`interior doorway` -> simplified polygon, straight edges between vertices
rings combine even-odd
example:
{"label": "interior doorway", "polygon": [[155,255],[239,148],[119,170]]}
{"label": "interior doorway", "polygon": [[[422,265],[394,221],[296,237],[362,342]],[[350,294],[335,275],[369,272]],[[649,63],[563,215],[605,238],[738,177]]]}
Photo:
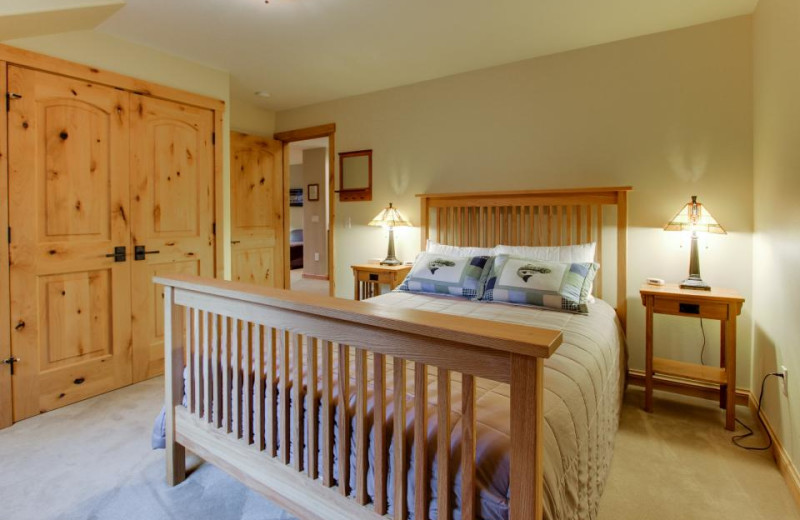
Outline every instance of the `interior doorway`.
{"label": "interior doorway", "polygon": [[334,270],[333,247],[333,213],[334,125],[320,127],[276,134],[275,137],[283,142],[284,176],[286,188],[285,193],[286,265],[285,288],[320,295],[334,295],[333,274]]}

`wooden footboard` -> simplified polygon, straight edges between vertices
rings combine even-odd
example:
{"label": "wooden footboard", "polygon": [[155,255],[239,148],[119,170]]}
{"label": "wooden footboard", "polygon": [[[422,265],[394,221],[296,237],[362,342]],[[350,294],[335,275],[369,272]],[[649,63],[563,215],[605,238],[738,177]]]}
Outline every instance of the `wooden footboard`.
{"label": "wooden footboard", "polygon": [[[510,519],[517,520],[542,519],[543,360],[551,356],[561,343],[561,332],[315,296],[179,275],[154,279],[164,287],[167,421],[167,481],[172,486],[185,479],[185,448],[213,463],[298,517],[323,520],[383,518],[388,512],[389,466],[386,432],[393,429],[393,519],[407,519],[407,470],[411,457],[406,440],[406,414],[413,414],[414,461],[414,507],[415,519],[428,518],[431,462],[427,449],[436,449],[438,519],[452,519],[456,464],[461,464],[462,519],[477,518],[476,463],[476,377],[511,384]],[[334,480],[334,394],[338,394],[339,438],[349,439],[351,420],[355,418],[355,489],[349,489],[349,442],[336,442],[339,478]],[[452,376],[461,373],[461,453],[455,458],[451,452]],[[390,381],[394,389],[406,388],[407,364],[413,364],[413,401],[406,402],[406,391],[387,392]],[[436,378],[436,413],[428,413],[428,374]],[[368,475],[369,427],[374,427],[374,475]],[[373,414],[368,415],[367,371],[371,371]],[[394,399],[393,428],[387,422],[388,398]],[[431,422],[436,422],[436,442],[429,445],[427,437]],[[368,479],[374,479],[374,500],[368,493]],[[184,368],[187,392],[184,400]]]}

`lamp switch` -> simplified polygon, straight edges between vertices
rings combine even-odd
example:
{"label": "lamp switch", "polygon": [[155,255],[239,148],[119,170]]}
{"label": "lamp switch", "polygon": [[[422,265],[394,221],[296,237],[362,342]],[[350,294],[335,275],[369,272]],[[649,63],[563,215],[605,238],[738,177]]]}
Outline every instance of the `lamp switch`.
{"label": "lamp switch", "polygon": [[318,261],[320,260],[320,256],[318,252],[315,252],[314,255],[314,261]]}

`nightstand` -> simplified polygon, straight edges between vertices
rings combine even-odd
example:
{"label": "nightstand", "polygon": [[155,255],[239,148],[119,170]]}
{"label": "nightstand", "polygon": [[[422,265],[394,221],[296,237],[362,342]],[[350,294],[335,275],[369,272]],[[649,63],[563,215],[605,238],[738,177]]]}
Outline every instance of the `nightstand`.
{"label": "nightstand", "polygon": [[388,284],[391,290],[400,285],[408,273],[411,269],[412,265],[402,265],[394,266],[375,264],[360,264],[352,266],[354,278],[354,296],[355,300],[360,300],[380,295],[381,291],[380,284]]}
{"label": "nightstand", "polygon": [[[646,307],[646,366],[645,389],[645,410],[649,412],[653,411],[653,376],[658,373],[720,386],[720,407],[726,408],[726,429],[734,431],[735,423],[736,356],[736,321],[745,300],[734,290],[713,288],[709,291],[679,289],[678,284],[668,284],[664,286],[643,285],[640,290],[643,305]],[[653,314],[665,314],[695,318],[715,319],[721,322],[720,368],[653,357]]]}

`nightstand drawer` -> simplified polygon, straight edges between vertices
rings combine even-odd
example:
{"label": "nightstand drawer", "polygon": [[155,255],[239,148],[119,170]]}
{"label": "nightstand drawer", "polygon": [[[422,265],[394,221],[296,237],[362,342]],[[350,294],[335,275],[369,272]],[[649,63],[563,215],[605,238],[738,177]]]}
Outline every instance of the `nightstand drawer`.
{"label": "nightstand drawer", "polygon": [[728,319],[728,305],[724,303],[709,302],[685,301],[659,298],[655,298],[653,309],[655,313],[694,317],[706,318],[720,320],[724,320]]}
{"label": "nightstand drawer", "polygon": [[371,282],[385,284],[391,284],[395,276],[395,273],[388,272],[378,273],[358,270],[357,275],[357,280],[360,282]]}

